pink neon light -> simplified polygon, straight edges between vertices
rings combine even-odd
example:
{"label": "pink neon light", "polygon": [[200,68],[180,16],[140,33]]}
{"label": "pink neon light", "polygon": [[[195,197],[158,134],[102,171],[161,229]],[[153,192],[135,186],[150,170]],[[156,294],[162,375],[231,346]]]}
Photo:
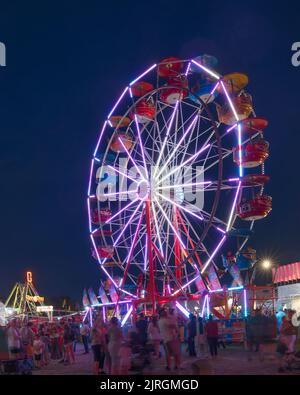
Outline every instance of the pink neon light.
{"label": "pink neon light", "polygon": [[185,138],[186,136],[190,131],[196,122],[198,117],[198,115],[196,115],[191,123],[184,134],[183,135],[177,144],[175,148],[171,154],[168,158],[161,170],[159,172],[157,176],[157,179],[166,167],[170,161],[176,153],[182,142]]}
{"label": "pink neon light", "polygon": [[90,171],[89,182],[88,187],[88,191],[87,195],[89,196],[90,194],[91,186],[93,171],[94,163],[94,159],[92,159],[91,164]]}
{"label": "pink neon light", "polygon": [[226,133],[228,133],[233,130],[233,129],[237,127],[237,123],[235,124],[226,131]]}
{"label": "pink neon light", "polygon": [[205,295],[204,299],[203,304],[201,315],[201,317],[203,317],[206,303],[207,301],[208,295]]}
{"label": "pink neon light", "polygon": [[189,62],[185,73],[185,76],[187,76],[189,72],[191,64],[191,62]]}
{"label": "pink neon light", "polygon": [[199,185],[209,185],[213,183],[210,181],[205,181],[203,182],[202,182],[186,184],[169,185],[160,187],[159,189],[170,189],[182,187],[182,188],[187,187],[191,187]]}
{"label": "pink neon light", "polygon": [[129,86],[131,86],[136,82],[143,77],[154,68],[158,65],[156,64],[155,64],[150,67],[143,73],[130,83]]}
{"label": "pink neon light", "polygon": [[186,250],[185,244],[183,242],[181,238],[171,222],[168,217],[165,213],[163,209],[157,199],[155,199],[157,204],[159,207],[162,213],[166,219],[173,231],[176,236],[180,242],[183,248]]}
{"label": "pink neon light", "polygon": [[231,222],[235,208],[236,204],[240,189],[241,185],[241,181],[239,181],[238,187],[236,193],[233,204],[231,210],[230,216],[227,224],[226,231],[229,231],[231,223]]}
{"label": "pink neon light", "polygon": [[138,134],[140,145],[141,150],[144,164],[145,169],[147,177],[148,180],[149,178],[149,176],[146,163],[145,157],[144,146],[142,140],[140,131],[137,119],[137,117],[135,114],[135,122]]}
{"label": "pink neon light", "polygon": [[110,165],[108,165],[108,167],[120,174],[133,181],[134,182],[138,183],[140,182],[136,180],[126,174],[115,168]]}
{"label": "pink neon light", "polygon": [[200,277],[200,274],[199,274],[187,283],[182,286],[181,289],[179,289],[172,294],[172,296],[176,295],[179,292],[187,287],[195,281]]}
{"label": "pink neon light", "polygon": [[119,235],[115,241],[113,245],[115,247],[119,241],[121,237],[131,222],[133,218],[143,202],[143,199],[136,208],[133,213],[130,217],[126,224]]}
{"label": "pink neon light", "polygon": [[227,232],[222,229],[218,227],[215,228],[221,232],[221,233],[226,234],[226,233]]}
{"label": "pink neon light", "polygon": [[231,178],[227,181],[232,182],[240,181],[240,179],[238,178]]}
{"label": "pink neon light", "polygon": [[194,60],[191,61],[200,68],[205,71],[216,79],[218,80],[221,78],[216,74],[214,73],[210,70],[204,66],[203,66]]}
{"label": "pink neon light", "polygon": [[217,82],[217,83],[214,87],[210,94],[211,95],[213,95],[217,88],[218,88],[219,84],[219,82]]}
{"label": "pink neon light", "polygon": [[115,214],[104,223],[106,224],[108,223],[122,212],[128,208],[137,201],[141,199],[137,198],[135,199],[129,203],[118,212]]}
{"label": "pink neon light", "polygon": [[105,128],[107,124],[107,121],[104,122],[101,132],[100,131],[100,135],[95,149],[93,156],[95,156],[98,150],[102,136],[104,132]]}
{"label": "pink neon light", "polygon": [[192,156],[189,158],[179,166],[178,167],[174,169],[160,180],[160,182],[161,182],[177,171],[182,168],[188,163],[192,161],[199,155],[204,151],[212,145],[210,144],[208,144]]}
{"label": "pink neon light", "polygon": [[241,125],[239,122],[238,127],[238,136],[239,154],[239,174],[241,178],[243,175],[242,157],[242,152],[241,148],[242,144],[242,136]]}
{"label": "pink neon light", "polygon": [[101,195],[104,197],[115,196],[116,196],[120,195],[125,194],[137,193],[138,191],[139,190],[135,190],[131,191],[126,191],[111,193]]}
{"label": "pink neon light", "polygon": [[201,217],[191,211],[183,206],[180,205],[168,198],[164,196],[157,192],[156,193],[164,199],[172,204],[173,204],[184,211],[188,212],[190,214],[200,220],[203,221],[203,217]]}
{"label": "pink neon light", "polygon": [[129,88],[127,87],[126,87],[119,98],[109,114],[107,118],[109,119],[122,99]]}
{"label": "pink neon light", "polygon": [[159,229],[156,216],[155,208],[153,202],[151,202],[151,203],[153,214],[156,230],[159,242],[160,250],[162,257],[164,257],[163,249],[161,240],[160,236]]}
{"label": "pink neon light", "polygon": [[145,234],[145,249],[144,264],[144,272],[146,272],[147,266],[147,257],[148,249],[147,251],[148,245],[148,241],[147,234]]}
{"label": "pink neon light", "polygon": [[119,137],[118,139],[126,152],[128,156],[134,165],[140,175],[141,175],[142,179],[146,181],[146,179],[145,178],[136,164],[134,160],[130,154],[126,147],[122,141],[123,140]]}
{"label": "pink neon light", "polygon": [[185,317],[189,318],[190,312],[186,309],[177,301],[176,302],[176,306],[185,316]]}
{"label": "pink neon light", "polygon": [[121,327],[123,327],[127,321],[133,310],[133,306],[131,306],[129,310],[128,310],[121,323]]}
{"label": "pink neon light", "polygon": [[210,257],[206,263],[203,267],[201,271],[201,274],[203,274],[203,273],[206,269],[218,251],[226,239],[226,234],[221,240],[217,246],[213,253]]}
{"label": "pink neon light", "polygon": [[[129,253],[126,259],[126,263],[128,263],[129,256],[130,258],[132,253],[132,252],[135,246],[135,243],[131,243],[133,244],[131,245]],[[141,221],[142,223],[143,216],[141,215],[137,225],[137,229],[136,227],[137,230],[140,229]],[[123,280],[123,278],[120,283],[121,286]]]}
{"label": "pink neon light", "polygon": [[91,218],[90,209],[90,202],[88,197],[87,199],[88,212],[89,226],[89,232],[93,231],[92,230]]}
{"label": "pink neon light", "polygon": [[225,94],[229,103],[233,113],[237,121],[239,121],[239,118],[234,107],[231,99],[223,82],[222,80],[221,83],[221,84],[223,88]]}
{"label": "pink neon light", "polygon": [[173,121],[175,117],[176,112],[178,107],[179,101],[176,101],[176,103],[172,114],[171,119],[168,126],[164,141],[162,146],[161,149],[156,165],[156,167],[154,171],[154,176],[155,176],[157,168],[158,168],[161,158],[163,154],[164,150],[168,137],[169,134],[173,123]]}

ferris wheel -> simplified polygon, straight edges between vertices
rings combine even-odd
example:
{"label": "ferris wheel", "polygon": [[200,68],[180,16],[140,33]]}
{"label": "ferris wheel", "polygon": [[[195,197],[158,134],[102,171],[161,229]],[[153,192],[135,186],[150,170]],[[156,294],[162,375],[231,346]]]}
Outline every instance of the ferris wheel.
{"label": "ferris wheel", "polygon": [[253,109],[252,96],[244,90],[248,83],[248,76],[236,72],[223,76],[216,71],[217,59],[209,55],[202,55],[192,59],[182,60],[174,57],[165,59],[149,68],[128,84],[107,116],[101,129],[91,163],[87,202],[89,219],[89,228],[94,257],[117,292],[117,300],[134,300],[152,304],[154,312],[156,304],[177,297],[186,297],[221,288],[219,272],[221,254],[227,249],[233,250],[235,257],[242,251],[252,233],[254,222],[268,215],[272,208],[272,198],[264,194],[264,187],[270,178],[265,174],[264,163],[269,155],[269,145],[262,135],[268,123],[266,119],[257,117]]}

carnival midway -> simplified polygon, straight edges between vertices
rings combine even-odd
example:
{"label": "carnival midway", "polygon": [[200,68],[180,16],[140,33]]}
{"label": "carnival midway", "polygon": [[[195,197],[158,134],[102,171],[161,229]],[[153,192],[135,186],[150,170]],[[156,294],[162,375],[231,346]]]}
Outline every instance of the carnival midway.
{"label": "carnival midway", "polygon": [[[238,72],[222,75],[216,57],[203,54],[192,59],[166,58],[148,68],[121,89],[121,93],[103,123],[92,155],[87,194],[87,216],[92,255],[99,268],[98,289],[83,289],[82,306],[78,309],[57,309],[47,303],[47,298],[40,295],[32,273],[20,274],[21,282],[17,282],[0,308],[1,340],[0,358],[2,374],[105,374],[109,375],[168,374],[298,374],[300,366],[299,338],[298,334],[300,305],[300,262],[288,264],[264,260],[250,243],[257,221],[271,221],[272,199],[267,192],[270,177],[266,167],[269,155],[268,120],[255,111],[251,94],[247,91],[248,75]],[[258,281],[263,271],[270,274],[267,282]]]}

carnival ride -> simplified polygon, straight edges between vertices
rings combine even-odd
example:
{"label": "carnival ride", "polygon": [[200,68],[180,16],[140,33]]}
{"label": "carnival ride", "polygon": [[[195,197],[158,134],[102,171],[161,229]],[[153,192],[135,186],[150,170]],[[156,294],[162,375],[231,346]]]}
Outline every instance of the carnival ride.
{"label": "carnival ride", "polygon": [[13,318],[17,317],[22,319],[25,318],[38,316],[39,314],[42,315],[42,313],[47,313],[49,319],[52,311],[47,311],[46,307],[44,304],[44,297],[40,296],[36,288],[33,283],[33,279],[32,272],[27,272],[26,275],[25,283],[17,282],[13,288],[5,303],[6,318]]}
{"label": "carnival ride", "polygon": [[[248,76],[236,72],[223,76],[216,71],[217,59],[209,55],[201,55],[194,59],[184,60],[172,57],[153,65],[127,85],[104,121],[91,161],[87,201],[92,252],[109,284],[110,292],[100,289],[98,306],[113,306],[115,314],[120,305],[127,306],[121,325],[140,308],[155,314],[160,305],[172,302],[185,315],[189,314],[188,304],[196,300],[201,313],[213,311],[218,317],[228,317],[234,313],[246,316],[248,300],[247,289],[251,284],[251,275],[256,259],[254,250],[246,246],[255,222],[267,216],[272,208],[272,198],[264,193],[265,184],[269,181],[264,165],[269,155],[269,144],[264,138],[264,130],[268,124],[268,120],[256,116],[251,96],[245,89],[248,83]],[[235,252],[224,254],[222,263],[220,259],[225,250]]]}

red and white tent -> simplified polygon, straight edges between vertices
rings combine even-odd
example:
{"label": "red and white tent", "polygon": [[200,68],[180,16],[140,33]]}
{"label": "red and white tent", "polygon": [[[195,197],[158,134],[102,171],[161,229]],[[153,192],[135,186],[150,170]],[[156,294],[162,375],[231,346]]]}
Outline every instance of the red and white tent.
{"label": "red and white tent", "polygon": [[274,268],[272,269],[273,277],[273,281],[275,284],[280,283],[285,283],[295,281],[300,281],[300,262],[295,262],[297,263],[293,263],[285,265],[279,266],[278,268]]}

